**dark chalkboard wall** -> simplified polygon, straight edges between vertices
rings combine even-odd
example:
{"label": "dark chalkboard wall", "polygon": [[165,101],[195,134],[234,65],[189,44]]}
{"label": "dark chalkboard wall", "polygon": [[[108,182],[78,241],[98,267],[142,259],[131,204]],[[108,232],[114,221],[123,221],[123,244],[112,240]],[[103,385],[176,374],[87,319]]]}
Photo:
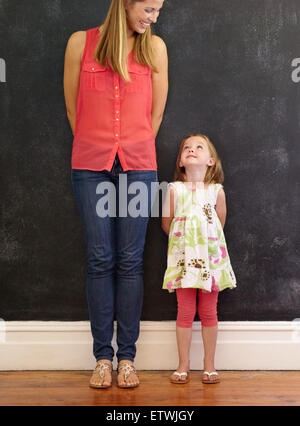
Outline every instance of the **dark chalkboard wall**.
{"label": "dark chalkboard wall", "polygon": [[[187,134],[200,131],[209,135],[217,147],[223,161],[228,210],[225,232],[233,266],[238,280],[238,289],[221,293],[219,305],[219,320],[291,320],[300,316],[300,268],[299,227],[300,207],[299,191],[300,143],[300,84],[292,80],[292,60],[300,56],[300,0],[167,0],[155,29],[168,46],[170,90],[164,120],[156,141],[160,181],[171,181],[180,140]],[[7,320],[88,320],[85,293],[86,257],[83,233],[70,182],[70,163],[72,144],[72,134],[66,117],[62,86],[64,53],[70,33],[98,26],[104,20],[109,1],[47,0],[0,0],[0,56],[6,62],[6,82],[0,83],[1,176],[1,264],[0,317]],[[176,295],[160,290],[166,263],[167,238],[160,227],[160,218],[150,218],[144,256],[145,283],[143,320],[173,320],[176,316]]]}

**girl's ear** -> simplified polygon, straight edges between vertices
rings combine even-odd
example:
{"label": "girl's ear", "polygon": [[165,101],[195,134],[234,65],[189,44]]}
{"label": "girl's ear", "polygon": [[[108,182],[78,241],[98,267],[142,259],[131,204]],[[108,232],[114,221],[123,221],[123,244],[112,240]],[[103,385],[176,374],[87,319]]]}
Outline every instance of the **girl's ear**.
{"label": "girl's ear", "polygon": [[213,157],[209,157],[211,158],[209,159],[207,165],[209,166],[213,166],[215,163],[215,159]]}

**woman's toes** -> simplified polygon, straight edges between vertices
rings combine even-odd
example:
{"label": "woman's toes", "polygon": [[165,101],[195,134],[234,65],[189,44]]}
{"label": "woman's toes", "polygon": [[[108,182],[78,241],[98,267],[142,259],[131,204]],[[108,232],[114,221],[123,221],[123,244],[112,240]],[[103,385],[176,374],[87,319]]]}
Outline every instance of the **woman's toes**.
{"label": "woman's toes", "polygon": [[104,377],[102,377],[100,376],[98,371],[95,371],[92,376],[90,380],[90,384],[91,386],[102,387],[107,387],[111,386],[111,374],[106,371],[105,370]]}
{"label": "woman's toes", "polygon": [[124,375],[122,374],[121,376],[119,373],[118,378],[118,384],[121,386],[125,386],[126,384],[124,379]]}

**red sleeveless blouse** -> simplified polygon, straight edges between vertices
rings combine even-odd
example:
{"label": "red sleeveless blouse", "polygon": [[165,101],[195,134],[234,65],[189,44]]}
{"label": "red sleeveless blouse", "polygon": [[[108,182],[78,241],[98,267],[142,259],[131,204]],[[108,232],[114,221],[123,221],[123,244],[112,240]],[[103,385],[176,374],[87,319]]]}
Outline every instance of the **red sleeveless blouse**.
{"label": "red sleeveless blouse", "polygon": [[131,82],[126,82],[117,74],[111,70],[109,66],[103,68],[94,58],[94,53],[100,34],[98,27],[86,30],[86,42],[81,64],[81,68],[76,110],[76,120],[72,154],[72,169],[85,169],[97,171],[104,170],[110,171],[117,152],[124,171],[131,170],[157,170],[155,142],[155,137],[152,127],[151,111],[152,107],[152,83],[151,68],[138,64],[134,59],[132,50],[128,56],[128,66]]}

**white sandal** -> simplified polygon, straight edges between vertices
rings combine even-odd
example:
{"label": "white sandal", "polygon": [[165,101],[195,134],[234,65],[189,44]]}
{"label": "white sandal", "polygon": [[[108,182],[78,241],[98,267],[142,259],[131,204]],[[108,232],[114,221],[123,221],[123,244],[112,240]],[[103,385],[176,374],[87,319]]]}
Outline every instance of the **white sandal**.
{"label": "white sandal", "polygon": [[[171,383],[178,384],[184,384],[189,382],[190,378],[189,379],[189,374],[188,372],[184,372],[180,373],[176,371],[171,375],[170,379]],[[178,381],[171,378],[174,375],[179,377]],[[183,380],[182,377],[185,377]]]}
{"label": "white sandal", "polygon": [[[206,375],[208,376],[208,379],[206,379],[202,378],[202,383],[209,384],[213,384],[220,383],[220,381],[219,374],[216,372],[212,372],[204,371],[203,374],[203,376]],[[218,377],[214,380],[211,380],[210,377],[212,376],[216,376]]]}

